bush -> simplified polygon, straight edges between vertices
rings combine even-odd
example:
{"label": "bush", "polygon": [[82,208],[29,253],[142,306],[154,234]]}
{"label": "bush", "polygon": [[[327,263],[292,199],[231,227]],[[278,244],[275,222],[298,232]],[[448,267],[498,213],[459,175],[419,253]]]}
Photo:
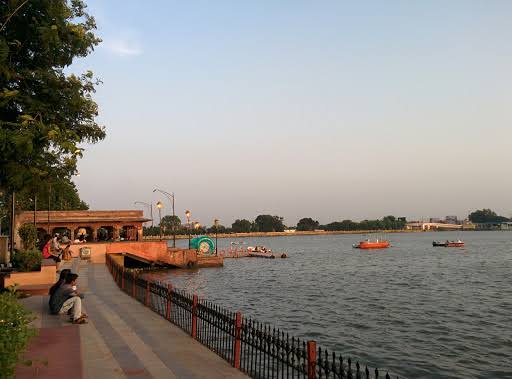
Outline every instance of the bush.
{"label": "bush", "polygon": [[42,259],[42,253],[38,250],[30,250],[26,251],[19,251],[15,253],[11,259],[13,265],[18,271],[23,272],[36,271],[40,270]]}
{"label": "bush", "polygon": [[24,224],[19,228],[18,233],[22,241],[24,249],[29,250],[35,249],[35,245],[37,240],[37,228],[32,224]]}
{"label": "bush", "polygon": [[33,315],[22,306],[17,300],[15,294],[8,292],[0,294],[0,379],[12,378],[21,353],[23,353],[31,337],[35,335],[35,329],[29,325],[33,319]]}

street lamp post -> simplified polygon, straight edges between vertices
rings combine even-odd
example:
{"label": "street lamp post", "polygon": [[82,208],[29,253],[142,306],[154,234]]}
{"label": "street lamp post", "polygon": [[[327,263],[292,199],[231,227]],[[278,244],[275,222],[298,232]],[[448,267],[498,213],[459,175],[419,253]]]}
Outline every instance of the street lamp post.
{"label": "street lamp post", "polygon": [[187,211],[185,213],[187,222],[188,236],[188,248],[190,249],[191,232],[190,217],[191,214],[189,210],[185,210]]}
{"label": "street lamp post", "polygon": [[34,201],[33,219],[33,223],[35,227],[36,225],[36,219],[37,203],[37,194],[35,194],[34,197],[33,201]]}
{"label": "street lamp post", "polygon": [[168,198],[171,203],[172,212],[173,220],[172,226],[173,236],[173,246],[175,249],[176,245],[176,236],[174,220],[175,220],[175,208],[174,204],[175,202],[175,198],[174,193],[170,193],[162,190],[160,189],[155,189],[154,188],[153,193],[158,191],[159,192],[163,194]]}
{"label": "street lamp post", "polygon": [[218,230],[219,220],[217,219],[214,220],[215,232],[215,254],[217,257],[218,253]]}
{"label": "street lamp post", "polygon": [[162,225],[161,223],[162,219],[161,214],[161,210],[163,206],[163,203],[160,201],[159,200],[156,204],[157,207],[159,211],[159,219],[160,237],[160,242],[162,239]]}
{"label": "street lamp post", "polygon": [[149,207],[150,211],[151,223],[151,227],[155,226],[154,225],[153,216],[153,209],[152,204],[140,201],[135,201],[134,204],[141,204],[146,206]]}

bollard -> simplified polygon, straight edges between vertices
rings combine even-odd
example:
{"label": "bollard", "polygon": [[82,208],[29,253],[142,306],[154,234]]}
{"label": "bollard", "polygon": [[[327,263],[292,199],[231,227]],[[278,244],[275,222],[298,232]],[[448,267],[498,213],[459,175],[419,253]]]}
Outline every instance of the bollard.
{"label": "bollard", "polygon": [[197,309],[198,299],[197,295],[194,294],[193,296],[192,313],[192,327],[191,334],[192,338],[196,338],[197,332]]}
{"label": "bollard", "polygon": [[242,321],[242,317],[241,312],[237,312],[236,314],[235,323],[235,333],[234,354],[234,367],[238,369],[240,369],[241,352],[241,335]]}
{"label": "bollard", "polygon": [[308,341],[307,344],[307,349],[308,371],[308,379],[316,379],[316,342],[314,341]]}
{"label": "bollard", "polygon": [[171,312],[172,294],[172,284],[168,284],[168,293],[166,309],[166,318],[167,320],[171,320]]}
{"label": "bollard", "polygon": [[148,281],[146,281],[146,294],[145,305],[149,307],[150,305],[150,282]]}

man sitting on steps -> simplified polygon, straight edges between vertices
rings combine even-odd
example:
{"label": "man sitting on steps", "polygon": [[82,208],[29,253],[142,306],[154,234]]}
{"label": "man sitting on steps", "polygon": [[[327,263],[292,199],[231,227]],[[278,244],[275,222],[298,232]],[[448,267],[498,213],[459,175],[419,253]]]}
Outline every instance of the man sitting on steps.
{"label": "man sitting on steps", "polygon": [[50,310],[52,314],[64,314],[70,311],[72,315],[72,322],[75,324],[87,324],[87,316],[82,313],[82,301],[83,295],[77,292],[76,287],[78,275],[70,272],[65,279],[65,283],[57,289],[53,296],[53,300],[50,305]]}

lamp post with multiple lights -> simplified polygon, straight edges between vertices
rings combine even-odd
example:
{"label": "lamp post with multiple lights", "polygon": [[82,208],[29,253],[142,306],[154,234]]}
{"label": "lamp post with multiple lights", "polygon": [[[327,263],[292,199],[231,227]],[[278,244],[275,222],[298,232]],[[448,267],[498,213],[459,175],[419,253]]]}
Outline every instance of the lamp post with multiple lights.
{"label": "lamp post with multiple lights", "polygon": [[159,211],[159,221],[160,239],[161,242],[162,238],[162,227],[161,220],[162,222],[161,212],[162,206],[163,208],[163,203],[160,201],[159,200],[156,204],[157,207]]}
{"label": "lamp post with multiple lights", "polygon": [[185,214],[187,222],[188,236],[188,248],[190,249],[191,230],[190,220],[190,216],[191,214],[189,210],[186,210]]}
{"label": "lamp post with multiple lights", "polygon": [[218,253],[218,247],[217,249],[218,243],[218,232],[219,220],[217,219],[214,220],[215,232],[215,254],[217,257]]}
{"label": "lamp post with multiple lights", "polygon": [[175,206],[174,208],[175,198],[174,193],[170,193],[162,190],[160,189],[154,189],[153,192],[159,192],[166,196],[169,200],[171,204],[172,213],[173,219],[172,227],[173,237],[173,246],[175,249],[176,245],[176,240],[175,223],[174,225],[175,217]]}
{"label": "lamp post with multiple lights", "polygon": [[153,209],[152,204],[140,201],[135,201],[134,204],[139,204],[144,205],[148,207],[149,207],[150,211],[151,223],[151,227],[155,226],[154,225],[153,216]]}

